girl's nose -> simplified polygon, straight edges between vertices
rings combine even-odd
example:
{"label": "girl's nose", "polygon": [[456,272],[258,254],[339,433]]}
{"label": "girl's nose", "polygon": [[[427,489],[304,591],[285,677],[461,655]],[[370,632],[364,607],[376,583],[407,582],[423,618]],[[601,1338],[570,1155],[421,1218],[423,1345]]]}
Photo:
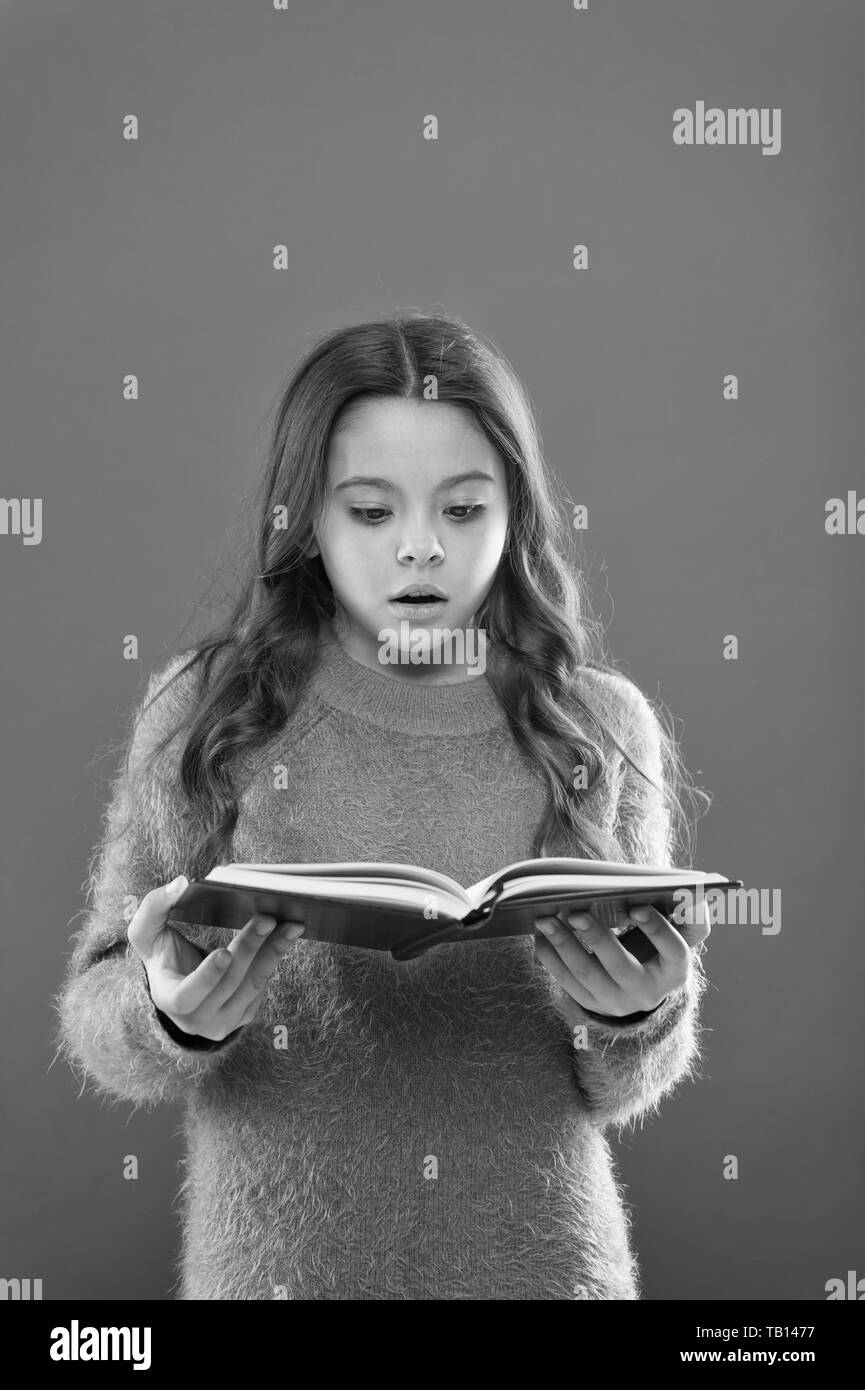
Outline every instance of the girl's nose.
{"label": "girl's nose", "polygon": [[418,560],[424,563],[437,556],[443,557],[444,551],[439,540],[433,536],[425,539],[418,538],[411,540],[406,540],[400,544],[397,554],[399,560]]}

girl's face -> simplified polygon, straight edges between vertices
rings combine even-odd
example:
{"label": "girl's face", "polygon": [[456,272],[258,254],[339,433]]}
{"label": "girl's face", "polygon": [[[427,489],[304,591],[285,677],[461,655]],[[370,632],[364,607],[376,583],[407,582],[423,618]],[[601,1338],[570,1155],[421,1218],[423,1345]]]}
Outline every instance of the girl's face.
{"label": "girl's face", "polygon": [[[468,409],[448,403],[373,397],[353,407],[332,437],[328,453],[328,489],[325,509],[314,531],[315,543],[309,554],[319,553],[337,604],[334,630],[350,656],[373,669],[407,679],[455,681],[467,677],[466,664],[382,663],[378,658],[386,635],[395,634],[400,652],[408,652],[420,628],[432,634],[424,650],[435,649],[434,628],[468,631],[493,582],[506,539],[508,515],[507,479],[502,461]],[[394,605],[395,596],[410,585],[435,585],[446,597],[428,617]]]}

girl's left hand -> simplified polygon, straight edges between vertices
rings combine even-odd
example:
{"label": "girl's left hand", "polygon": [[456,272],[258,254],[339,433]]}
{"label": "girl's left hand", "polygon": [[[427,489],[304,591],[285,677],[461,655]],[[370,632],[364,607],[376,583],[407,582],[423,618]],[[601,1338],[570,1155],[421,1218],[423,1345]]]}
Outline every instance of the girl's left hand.
{"label": "girl's left hand", "polygon": [[670,993],[687,983],[692,966],[691,949],[709,937],[711,929],[708,904],[704,902],[694,913],[695,923],[676,927],[654,907],[639,906],[621,919],[641,928],[658,953],[644,964],[622,945],[612,930],[590,913],[562,914],[575,930],[570,929],[558,916],[537,918],[535,925],[544,935],[535,935],[535,949],[540,960],[569,995],[586,1010],[615,1018],[656,1009]]}

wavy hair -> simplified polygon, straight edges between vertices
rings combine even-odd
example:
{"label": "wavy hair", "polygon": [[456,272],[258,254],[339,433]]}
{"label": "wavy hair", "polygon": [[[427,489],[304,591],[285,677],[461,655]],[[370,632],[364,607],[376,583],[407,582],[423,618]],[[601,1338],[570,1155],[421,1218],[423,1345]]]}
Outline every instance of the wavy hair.
{"label": "wavy hair", "polygon": [[[671,729],[658,722],[662,776],[657,782],[633,761],[624,746],[629,724],[616,702],[591,693],[619,688],[623,677],[606,656],[601,624],[591,615],[582,572],[569,553],[574,534],[556,497],[557,485],[545,461],[530,399],[511,365],[495,345],[453,315],[398,311],[391,316],[340,328],[322,337],[299,362],[279,396],[255,511],[257,534],[253,563],[247,546],[247,572],[228,618],[192,647],[189,661],[156,693],[146,707],[174,682],[197,669],[196,693],[182,716],[137,768],[141,776],[172,739],[185,736],[178,775],[189,809],[187,876],[202,877],[216,864],[228,861],[239,810],[238,770],[281,730],[297,707],[317,650],[320,628],[335,616],[335,600],[319,555],[309,557],[314,527],[326,504],[328,443],[349,405],[365,396],[427,401],[429,378],[435,378],[438,400],[468,409],[505,464],[509,499],[508,533],[495,579],[476,619],[496,656],[486,673],[517,743],[547,784],[546,809],[532,841],[533,857],[553,854],[640,862],[639,849],[595,822],[586,806],[592,793],[609,774],[608,740],[661,799],[668,828],[667,852],[691,864],[691,823],[683,798],[693,794]],[[577,680],[582,667],[618,678],[613,682]]]}

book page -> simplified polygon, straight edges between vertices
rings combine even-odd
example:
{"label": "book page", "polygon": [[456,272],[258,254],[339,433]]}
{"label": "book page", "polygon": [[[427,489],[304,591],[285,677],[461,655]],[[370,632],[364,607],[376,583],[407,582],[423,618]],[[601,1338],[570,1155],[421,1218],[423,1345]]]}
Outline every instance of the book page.
{"label": "book page", "polygon": [[689,874],[661,871],[654,873],[623,874],[619,875],[605,874],[558,875],[542,876],[534,875],[511,879],[503,889],[497,900],[497,905],[506,901],[541,894],[548,894],[552,897],[565,896],[569,891],[632,892],[683,888],[688,885],[709,887],[714,883],[728,882],[722,875],[693,871]]}
{"label": "book page", "polygon": [[285,875],[299,875],[312,878],[320,877],[345,882],[360,882],[373,880],[378,882],[416,885],[427,884],[432,888],[457,896],[467,905],[469,900],[464,896],[466,890],[454,879],[447,875],[417,866],[391,863],[350,862],[326,864],[263,864],[244,862],[236,862],[218,869],[233,872],[237,870],[263,872]]}
{"label": "book page", "polygon": [[473,907],[479,906],[493,886],[506,883],[514,878],[541,878],[553,875],[592,876],[611,874],[617,876],[662,877],[666,880],[672,877],[680,877],[687,881],[693,879],[695,871],[660,869],[614,861],[591,860],[578,858],[555,858],[551,857],[518,861],[498,871],[470,887],[467,891]]}
{"label": "book page", "polygon": [[[217,867],[201,881],[279,893],[296,891],[299,896],[346,903],[387,904],[418,911],[422,915],[432,888],[426,883],[367,878],[332,878],[321,874],[304,876],[294,873],[275,872],[232,865]],[[440,900],[437,906],[445,915],[461,919],[468,905],[463,888],[458,887],[458,895],[438,885],[434,890]]]}

